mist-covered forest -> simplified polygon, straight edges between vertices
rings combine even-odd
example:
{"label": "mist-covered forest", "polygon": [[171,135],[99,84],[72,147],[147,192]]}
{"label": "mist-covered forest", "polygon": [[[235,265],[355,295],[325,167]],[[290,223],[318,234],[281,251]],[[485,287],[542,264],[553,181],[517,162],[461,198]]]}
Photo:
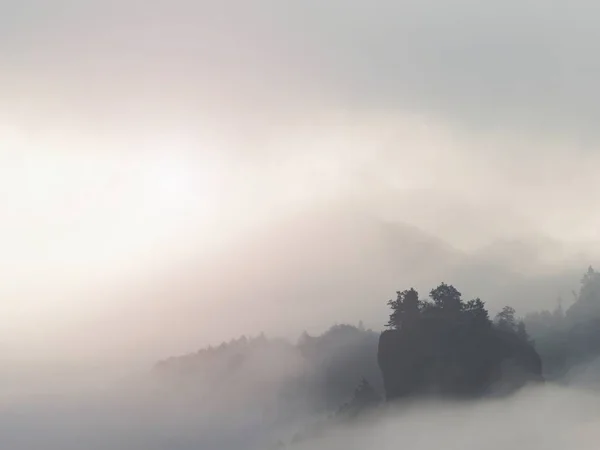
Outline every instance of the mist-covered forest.
{"label": "mist-covered forest", "polygon": [[0,0],[0,450],[597,450],[600,439],[600,183],[600,84],[600,1],[453,0]]}
{"label": "mist-covered forest", "polygon": [[534,312],[521,317],[509,303],[492,317],[483,299],[464,299],[457,287],[443,283],[431,290],[426,298],[412,288],[396,292],[396,297],[388,301],[389,317],[385,331],[368,330],[362,325],[338,324],[319,335],[302,334],[296,342],[264,336],[242,337],[186,355],[168,358],[157,363],[153,374],[172,395],[179,395],[187,402],[198,402],[216,412],[225,398],[229,407],[244,409],[251,404],[252,415],[258,416],[266,429],[286,423],[301,423],[304,417],[321,417],[298,429],[290,429],[275,441],[278,446],[298,444],[327,432],[329,427],[390,406],[431,399],[472,401],[484,398],[501,398],[512,395],[527,386],[554,384],[592,387],[600,381],[599,372],[588,371],[600,354],[600,273],[590,267],[582,277],[579,288],[569,305],[558,298],[555,310]]}

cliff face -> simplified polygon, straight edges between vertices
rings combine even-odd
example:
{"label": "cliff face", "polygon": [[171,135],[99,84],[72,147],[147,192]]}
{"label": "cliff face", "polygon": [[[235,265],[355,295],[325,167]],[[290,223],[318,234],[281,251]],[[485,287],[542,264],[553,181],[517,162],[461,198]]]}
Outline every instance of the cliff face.
{"label": "cliff face", "polygon": [[378,362],[382,373],[387,400],[420,395],[437,395],[451,397],[473,397],[497,394],[508,394],[531,382],[543,381],[541,359],[533,347],[513,334],[493,328],[485,330],[458,328],[440,331],[429,327],[422,327],[417,329],[385,331],[381,334],[378,351]]}

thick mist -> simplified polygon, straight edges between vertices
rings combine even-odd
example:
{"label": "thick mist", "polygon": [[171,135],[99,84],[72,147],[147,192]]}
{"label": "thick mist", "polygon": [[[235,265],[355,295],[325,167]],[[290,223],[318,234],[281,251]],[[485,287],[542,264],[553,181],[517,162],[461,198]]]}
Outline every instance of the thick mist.
{"label": "thick mist", "polygon": [[547,387],[525,391],[510,400],[484,402],[472,404],[449,404],[429,403],[407,407],[398,411],[391,411],[350,429],[339,428],[314,442],[300,445],[298,449],[325,449],[344,448],[353,449],[376,448],[384,450],[405,446],[416,450],[442,447],[466,449],[535,449],[539,448],[558,449],[578,448],[585,449],[594,449],[598,438],[597,425],[599,420],[596,394],[574,389]]}
{"label": "thick mist", "polygon": [[[256,411],[264,402],[249,389],[244,397],[238,397],[239,391],[221,397],[217,405],[190,400],[189,391],[185,397],[173,395],[175,391],[136,379],[107,387],[25,397],[4,400],[0,413],[3,443],[12,449],[68,449],[85,448],[102,450],[173,449],[258,450],[279,448],[277,444],[284,443],[294,449],[336,449],[395,448],[399,445],[425,450],[441,446],[465,449],[544,448],[561,450],[571,448],[594,449],[598,438],[597,427],[600,416],[597,391],[582,387],[550,385],[525,389],[511,398],[459,403],[428,401],[385,407],[349,425],[335,425],[327,427],[316,436],[290,445],[297,433],[321,420],[323,415],[287,414],[283,409],[278,420]],[[237,402],[241,398],[254,400],[250,402]]]}
{"label": "thick mist", "polygon": [[[298,449],[429,448],[492,449],[517,448],[588,449],[598,440],[596,322],[576,328],[594,312],[594,295],[578,290],[582,272],[600,261],[598,198],[600,67],[593,57],[600,49],[600,7],[590,0],[528,1],[352,0],[254,1],[130,0],[0,0],[0,395],[0,441],[7,449],[162,449],[269,450],[282,443]],[[552,370],[544,386],[526,387],[508,399],[383,405],[351,424],[336,420],[364,378],[381,399],[386,395],[378,364],[380,332],[386,328],[389,298],[398,290],[414,288],[423,294],[444,281],[453,284],[467,301],[481,297],[491,318],[509,304],[533,335],[520,344],[540,353]],[[564,312],[583,298],[573,318]]]}
{"label": "thick mist", "polygon": [[[364,321],[377,328],[379,312],[368,318],[369,303],[402,285],[425,285],[442,280],[453,281],[469,294],[486,296],[491,305],[499,308],[507,294],[522,311],[553,305],[558,296],[567,297],[583,267],[596,261],[597,136],[590,124],[596,123],[594,66],[587,57],[595,50],[594,6],[585,1],[543,5],[538,2],[496,2],[488,8],[466,0],[443,6],[434,2],[315,2],[229,1],[216,6],[205,2],[51,2],[6,0],[0,6],[3,25],[0,124],[0,185],[3,204],[0,265],[9,281],[2,284],[2,338],[12,359],[86,359],[89,353],[108,360],[138,358],[147,361],[243,333],[298,333],[308,326],[322,329],[335,320]],[[416,231],[391,231],[377,222],[393,222]],[[244,320],[231,319],[246,304],[251,312]],[[341,315],[336,300],[347,305]]]}

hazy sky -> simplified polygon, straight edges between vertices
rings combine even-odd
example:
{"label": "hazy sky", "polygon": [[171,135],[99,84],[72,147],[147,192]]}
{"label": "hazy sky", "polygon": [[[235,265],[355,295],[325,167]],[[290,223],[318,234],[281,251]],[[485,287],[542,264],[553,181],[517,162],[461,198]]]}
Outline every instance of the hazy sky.
{"label": "hazy sky", "polygon": [[[579,245],[597,245],[599,141],[596,125],[600,117],[600,64],[593,57],[600,50],[599,5],[590,1],[466,1],[310,0],[285,2],[270,0],[205,2],[201,1],[0,0],[0,242],[2,270],[0,324],[5,345],[24,352],[43,349],[48,341],[72,346],[73,327],[81,331],[90,323],[135,307],[123,305],[130,292],[142,304],[145,293],[160,291],[151,280],[181,260],[253,234],[252,228],[329,201],[341,201],[377,210],[437,235],[459,249],[470,251],[502,238],[553,239]],[[130,337],[111,336],[102,348],[134,347],[142,338],[133,331]],[[143,336],[166,334],[176,325],[153,321],[144,328]],[[203,298],[204,316],[213,315],[216,306]],[[128,316],[132,331],[146,317],[142,312],[137,319]],[[169,298],[157,302],[161,309],[177,302]],[[210,320],[225,327],[229,320],[217,317]],[[95,335],[108,327],[96,324]]]}

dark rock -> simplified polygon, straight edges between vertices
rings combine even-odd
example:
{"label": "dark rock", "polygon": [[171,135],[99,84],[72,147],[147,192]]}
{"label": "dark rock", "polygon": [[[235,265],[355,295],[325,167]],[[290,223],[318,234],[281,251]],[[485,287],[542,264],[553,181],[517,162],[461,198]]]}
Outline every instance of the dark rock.
{"label": "dark rock", "polygon": [[460,326],[441,329],[435,323],[408,330],[391,330],[383,332],[380,338],[378,353],[378,361],[382,373],[387,400],[424,395],[435,395],[447,397],[475,397],[492,394],[509,394],[529,383],[543,381],[541,359],[531,344],[522,340],[513,333],[501,331],[493,327],[483,330]]}

